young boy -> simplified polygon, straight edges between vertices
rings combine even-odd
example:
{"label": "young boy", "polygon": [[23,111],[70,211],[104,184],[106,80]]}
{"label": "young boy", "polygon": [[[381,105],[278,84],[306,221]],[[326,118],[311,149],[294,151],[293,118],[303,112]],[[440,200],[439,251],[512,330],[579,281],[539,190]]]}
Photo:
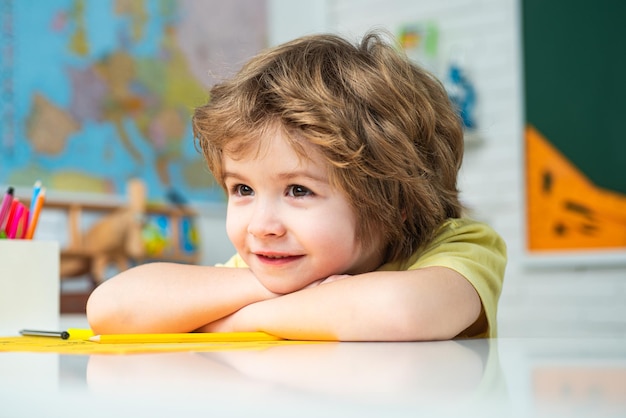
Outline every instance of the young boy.
{"label": "young boy", "polygon": [[212,88],[210,102],[196,110],[193,119],[195,137],[213,175],[228,193],[227,232],[238,253],[223,266],[212,267],[155,263],[142,265],[124,272],[102,284],[92,293],[87,306],[88,321],[96,333],[226,331],[263,331],[288,339],[360,341],[406,341],[495,336],[497,304],[507,260],[503,240],[488,226],[463,217],[456,184],[463,153],[463,134],[460,121],[439,81],[410,62],[378,34],[370,33],[356,46],[335,35],[318,35],[301,38],[261,53],[246,64],[236,76]]}

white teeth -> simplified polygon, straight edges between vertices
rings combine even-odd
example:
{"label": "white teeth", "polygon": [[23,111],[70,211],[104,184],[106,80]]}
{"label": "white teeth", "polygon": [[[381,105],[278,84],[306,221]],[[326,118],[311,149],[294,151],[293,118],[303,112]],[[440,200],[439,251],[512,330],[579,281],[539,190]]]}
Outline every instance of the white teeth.
{"label": "white teeth", "polygon": [[283,258],[287,258],[287,256],[279,256],[265,255],[264,257],[268,258],[277,259]]}

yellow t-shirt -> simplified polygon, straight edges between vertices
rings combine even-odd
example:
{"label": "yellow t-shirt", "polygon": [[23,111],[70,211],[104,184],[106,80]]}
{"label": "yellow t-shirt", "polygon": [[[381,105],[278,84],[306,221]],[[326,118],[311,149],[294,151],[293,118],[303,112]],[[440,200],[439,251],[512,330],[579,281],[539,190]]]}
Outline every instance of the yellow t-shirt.
{"label": "yellow t-shirt", "polygon": [[[501,237],[488,225],[468,218],[448,219],[442,226],[441,226],[431,242],[417,251],[408,259],[382,265],[378,271],[405,271],[427,267],[438,266],[446,267],[456,271],[467,279],[477,291],[482,303],[482,311],[477,321],[456,337],[459,338],[491,338],[496,336],[497,328],[497,306],[502,287],[507,258],[505,244]],[[243,268],[248,267],[241,257],[237,254],[222,266],[228,267]]]}

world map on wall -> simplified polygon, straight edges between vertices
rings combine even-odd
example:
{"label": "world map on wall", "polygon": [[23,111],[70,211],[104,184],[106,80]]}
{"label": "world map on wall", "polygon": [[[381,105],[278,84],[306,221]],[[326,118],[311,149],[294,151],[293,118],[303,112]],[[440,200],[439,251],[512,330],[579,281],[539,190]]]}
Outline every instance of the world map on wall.
{"label": "world map on wall", "polygon": [[214,182],[194,144],[190,121],[193,109],[207,101],[209,87],[218,80],[237,70],[243,62],[266,45],[265,2],[255,0],[220,1],[215,0],[0,0],[0,104],[0,184],[29,187],[38,179],[50,190],[111,194],[123,194],[129,178],[140,177],[146,182],[150,200],[162,201],[173,194],[188,201],[218,201],[223,199],[221,190]]}

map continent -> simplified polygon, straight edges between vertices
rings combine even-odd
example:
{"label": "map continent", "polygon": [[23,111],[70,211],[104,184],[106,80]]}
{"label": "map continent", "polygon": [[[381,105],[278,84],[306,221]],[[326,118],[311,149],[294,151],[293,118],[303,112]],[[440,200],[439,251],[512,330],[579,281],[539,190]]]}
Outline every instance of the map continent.
{"label": "map continent", "polygon": [[51,190],[123,195],[128,179],[139,176],[147,183],[149,199],[162,202],[174,191],[179,198],[196,202],[222,201],[222,192],[214,182],[194,144],[190,121],[193,109],[207,101],[211,85],[234,72],[251,56],[263,48],[266,42],[265,5],[263,1],[241,0],[229,2],[197,0],[0,0],[0,42],[3,58],[0,70],[3,102],[0,117],[0,184],[29,186],[39,179]]}

